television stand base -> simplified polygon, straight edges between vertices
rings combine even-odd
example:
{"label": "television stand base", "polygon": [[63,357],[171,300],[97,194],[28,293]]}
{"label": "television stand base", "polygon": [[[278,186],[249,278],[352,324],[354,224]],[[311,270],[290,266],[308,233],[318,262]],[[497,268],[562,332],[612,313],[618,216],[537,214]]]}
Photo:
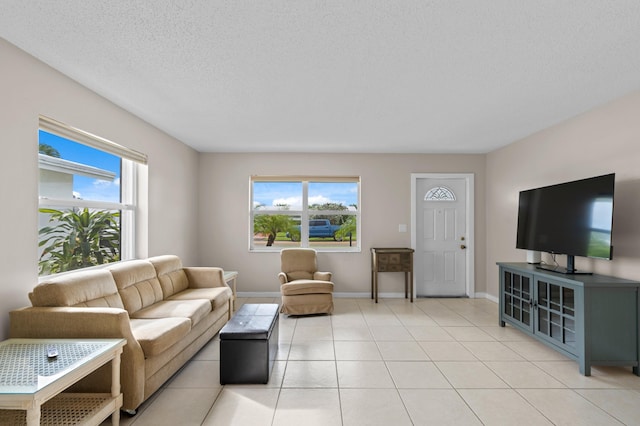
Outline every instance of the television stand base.
{"label": "television stand base", "polygon": [[535,265],[536,269],[559,273],[567,275],[591,275],[594,273],[590,272],[587,272],[575,270],[569,270],[565,268],[557,266]]}

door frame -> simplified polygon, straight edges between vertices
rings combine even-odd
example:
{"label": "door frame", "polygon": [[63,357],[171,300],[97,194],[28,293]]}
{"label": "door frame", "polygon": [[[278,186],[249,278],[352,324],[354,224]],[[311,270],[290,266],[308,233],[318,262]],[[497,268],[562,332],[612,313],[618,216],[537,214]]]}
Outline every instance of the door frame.
{"label": "door frame", "polygon": [[[467,232],[466,239],[466,295],[470,298],[475,298],[475,242],[474,217],[475,210],[474,197],[475,193],[473,173],[411,173],[411,247],[415,250],[417,250],[416,222],[417,196],[416,192],[418,179],[448,179],[453,178],[464,179],[466,184],[466,228]],[[416,288],[416,278],[414,273],[412,286],[415,294]]]}

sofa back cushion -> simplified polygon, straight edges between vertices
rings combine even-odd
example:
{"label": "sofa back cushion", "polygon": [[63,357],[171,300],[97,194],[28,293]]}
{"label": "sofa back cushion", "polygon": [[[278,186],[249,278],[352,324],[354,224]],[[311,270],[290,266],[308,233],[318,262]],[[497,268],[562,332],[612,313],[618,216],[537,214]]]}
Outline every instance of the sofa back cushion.
{"label": "sofa back cushion", "polygon": [[154,268],[152,264],[145,260],[132,260],[115,264],[108,268],[114,279],[125,309],[132,315],[136,312],[163,300],[163,293]]}
{"label": "sofa back cushion", "polygon": [[45,279],[33,289],[29,295],[32,305],[38,307],[63,307],[67,306],[84,307],[109,307],[124,308],[123,302],[121,298],[112,275],[108,270],[102,269],[76,271]]}
{"label": "sofa back cushion", "polygon": [[188,288],[189,286],[189,282],[185,272],[182,267],[182,263],[179,257],[174,255],[165,255],[149,258],[148,260],[154,267],[164,295],[165,300],[166,299]]}

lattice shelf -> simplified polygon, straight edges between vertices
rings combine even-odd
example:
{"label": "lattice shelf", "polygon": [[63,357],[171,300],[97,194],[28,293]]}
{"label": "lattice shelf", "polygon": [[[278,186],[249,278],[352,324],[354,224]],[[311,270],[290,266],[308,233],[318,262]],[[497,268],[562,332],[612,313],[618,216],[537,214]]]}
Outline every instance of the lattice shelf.
{"label": "lattice shelf", "polygon": [[[94,394],[62,393],[47,402],[41,407],[41,425],[52,426],[62,426],[94,424],[98,425],[110,415],[120,398],[114,398],[107,394]],[[26,411],[22,410],[0,410],[0,425],[7,426],[21,426],[26,425]]]}

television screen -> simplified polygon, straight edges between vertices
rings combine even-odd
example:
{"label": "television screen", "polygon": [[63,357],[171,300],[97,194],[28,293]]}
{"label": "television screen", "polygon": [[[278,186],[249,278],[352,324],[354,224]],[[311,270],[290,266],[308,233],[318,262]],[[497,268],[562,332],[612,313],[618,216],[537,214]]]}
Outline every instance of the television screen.
{"label": "television screen", "polygon": [[613,206],[615,173],[601,176],[533,189],[520,192],[516,248],[574,256],[612,259],[612,240]]}

